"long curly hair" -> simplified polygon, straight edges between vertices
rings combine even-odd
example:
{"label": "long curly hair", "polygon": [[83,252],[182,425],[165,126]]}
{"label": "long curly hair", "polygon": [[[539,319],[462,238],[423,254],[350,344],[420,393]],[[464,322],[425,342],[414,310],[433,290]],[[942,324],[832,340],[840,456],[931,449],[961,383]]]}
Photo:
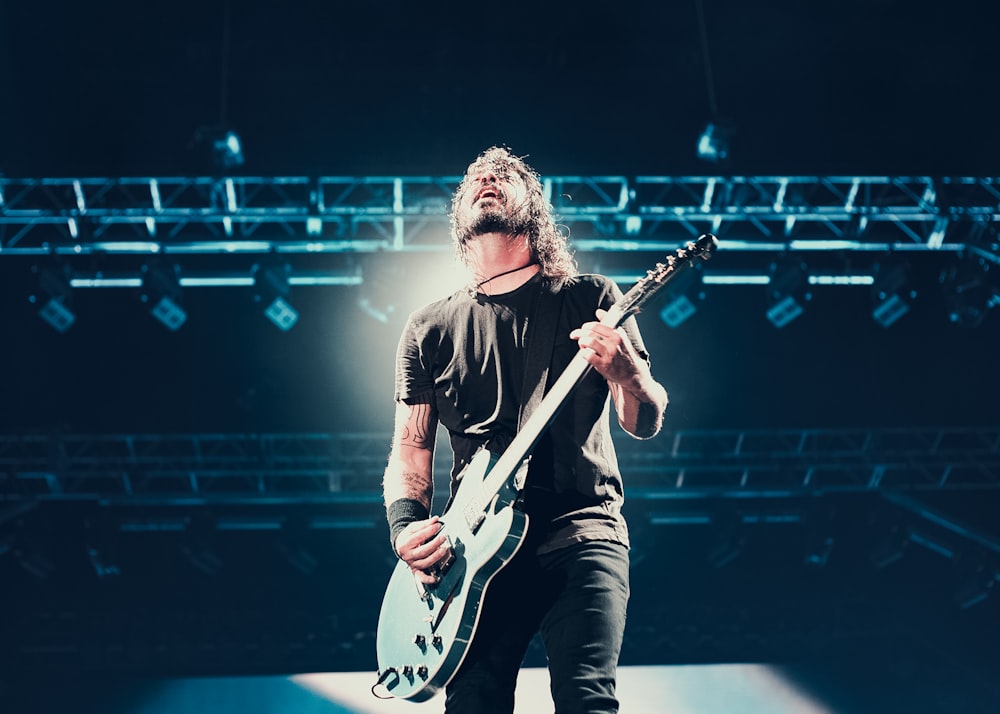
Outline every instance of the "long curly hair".
{"label": "long curly hair", "polygon": [[505,147],[494,146],[484,151],[468,168],[453,196],[450,218],[453,243],[459,258],[468,266],[468,251],[467,242],[472,236],[459,225],[456,219],[462,198],[467,190],[477,170],[488,168],[501,176],[512,170],[519,174],[527,188],[527,203],[524,222],[517,232],[524,235],[534,258],[540,265],[542,274],[547,277],[561,279],[577,275],[577,265],[569,249],[567,236],[555,221],[551,205],[545,200],[541,180],[537,172],[520,157],[515,156]]}

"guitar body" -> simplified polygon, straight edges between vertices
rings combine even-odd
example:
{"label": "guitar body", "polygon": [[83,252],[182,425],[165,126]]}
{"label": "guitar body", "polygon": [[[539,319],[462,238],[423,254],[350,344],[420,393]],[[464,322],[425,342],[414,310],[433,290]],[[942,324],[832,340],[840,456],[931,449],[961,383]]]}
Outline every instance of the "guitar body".
{"label": "guitar body", "polygon": [[[440,532],[448,536],[455,557],[436,586],[422,586],[404,562],[397,563],[389,581],[380,613],[376,638],[379,679],[393,697],[423,701],[433,696],[449,682],[463,662],[479,621],[482,598],[491,580],[519,549],[527,532],[528,516],[512,507],[517,495],[513,474],[505,480],[506,484],[489,502],[485,512],[479,507],[483,480],[498,458],[482,449],[466,468],[454,499],[441,518],[443,525]],[[477,525],[470,516],[478,511],[485,516]],[[525,460],[517,473],[528,465]]]}

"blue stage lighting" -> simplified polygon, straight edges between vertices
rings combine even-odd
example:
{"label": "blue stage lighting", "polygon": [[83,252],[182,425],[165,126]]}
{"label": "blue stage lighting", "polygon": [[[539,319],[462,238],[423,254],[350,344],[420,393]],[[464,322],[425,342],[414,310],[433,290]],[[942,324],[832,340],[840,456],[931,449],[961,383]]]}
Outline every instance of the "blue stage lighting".
{"label": "blue stage lighting", "polygon": [[701,271],[699,266],[692,266],[692,268],[678,275],[672,282],[667,294],[667,301],[659,314],[661,319],[669,328],[676,329],[698,311],[694,301],[704,299],[704,294],[699,291],[701,280]]}
{"label": "blue stage lighting", "polygon": [[697,156],[704,160],[714,162],[725,160],[729,152],[728,132],[713,122],[709,122],[700,136],[697,145]]}
{"label": "blue stage lighting", "polygon": [[264,309],[264,314],[275,326],[284,331],[290,330],[297,322],[299,318],[299,313],[289,301],[291,268],[286,264],[281,265],[270,264],[265,266],[255,265],[253,271],[256,292],[254,298],[256,302],[266,305]]}
{"label": "blue stage lighting", "polygon": [[873,292],[874,306],[872,312],[873,319],[884,328],[889,327],[910,311],[912,301],[917,297],[917,292],[908,286],[908,266],[902,262],[886,262],[875,266],[875,274],[873,284]]}
{"label": "blue stage lighting", "polygon": [[39,311],[40,317],[58,332],[64,333],[75,323],[76,319],[75,314],[62,302],[62,298],[50,298],[42,307]]}
{"label": "blue stage lighting", "polygon": [[769,307],[766,312],[767,319],[777,328],[782,328],[803,314],[805,309],[805,303],[811,300],[811,294],[808,290],[808,274],[804,263],[789,259],[783,259],[771,264],[770,279],[767,290]]}
{"label": "blue stage lighting", "polygon": [[29,302],[35,304],[40,303],[39,316],[54,329],[58,332],[65,333],[76,322],[76,317],[71,307],[72,297],[71,280],[69,268],[65,266],[40,268],[36,266],[31,270],[39,275],[40,293],[29,296]]}
{"label": "blue stage lighting", "polygon": [[179,265],[161,263],[142,266],[143,280],[143,292],[141,296],[141,301],[152,304],[150,314],[171,331],[177,331],[184,325],[187,319],[187,314],[181,303],[180,270]]}
{"label": "blue stage lighting", "polygon": [[150,311],[153,316],[165,326],[172,331],[178,330],[186,322],[187,314],[185,310],[176,302],[170,296],[163,295],[156,303]]}
{"label": "blue stage lighting", "polygon": [[265,314],[271,322],[284,331],[288,331],[298,322],[299,315],[296,309],[284,298],[279,296],[275,298],[265,310]]}

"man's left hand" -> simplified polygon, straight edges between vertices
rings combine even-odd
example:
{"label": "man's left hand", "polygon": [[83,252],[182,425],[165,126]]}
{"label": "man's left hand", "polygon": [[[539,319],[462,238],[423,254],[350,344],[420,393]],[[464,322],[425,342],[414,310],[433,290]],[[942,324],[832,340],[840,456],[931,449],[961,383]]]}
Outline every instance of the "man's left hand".
{"label": "man's left hand", "polygon": [[575,339],[582,350],[591,350],[586,359],[596,370],[610,382],[622,385],[626,389],[640,379],[645,365],[622,330],[609,327],[598,322],[607,314],[605,310],[597,309],[597,321],[587,322],[570,333],[570,338]]}

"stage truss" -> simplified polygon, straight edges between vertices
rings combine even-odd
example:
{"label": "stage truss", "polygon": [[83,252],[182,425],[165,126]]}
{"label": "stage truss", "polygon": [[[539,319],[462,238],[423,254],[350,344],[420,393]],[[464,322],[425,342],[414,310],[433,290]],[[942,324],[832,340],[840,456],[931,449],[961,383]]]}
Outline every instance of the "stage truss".
{"label": "stage truss", "polygon": [[[106,254],[323,254],[447,250],[449,200],[461,177],[407,176],[383,177],[204,177],[0,178],[0,254],[32,256]],[[772,252],[789,250],[954,251],[968,246],[995,255],[983,235],[1000,214],[1000,177],[810,176],[558,176],[544,179],[544,190],[578,251],[663,251],[707,231],[719,235],[724,251]]]}
{"label": "stage truss", "polygon": [[[149,434],[0,436],[0,472],[5,500],[97,500],[121,503],[271,503],[378,502],[390,435],[381,433],[344,434],[294,433],[286,434]],[[682,499],[702,496],[747,498],[756,495],[771,497],[856,491],[919,491],[1000,489],[1000,428],[914,428],[906,429],[838,429],[675,431],[647,443],[618,438],[616,444],[630,499]],[[439,457],[436,478],[445,481],[450,463]]]}

